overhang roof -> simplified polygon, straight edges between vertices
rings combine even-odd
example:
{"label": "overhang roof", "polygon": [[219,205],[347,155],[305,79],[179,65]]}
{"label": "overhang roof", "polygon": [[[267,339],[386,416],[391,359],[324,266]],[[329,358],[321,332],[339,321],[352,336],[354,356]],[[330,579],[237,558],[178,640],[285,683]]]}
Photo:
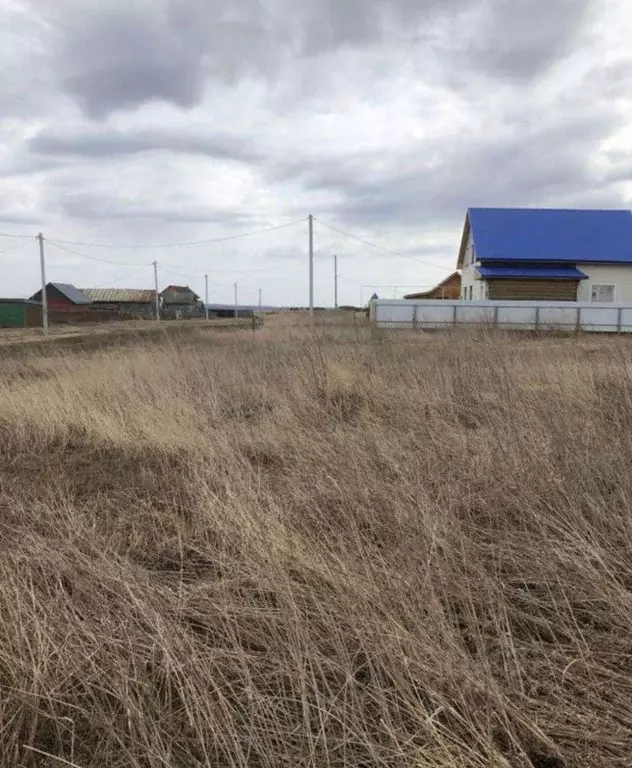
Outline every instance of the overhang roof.
{"label": "overhang roof", "polygon": [[491,265],[485,264],[477,268],[478,275],[484,279],[553,279],[582,280],[587,279],[587,275],[574,266],[556,265],[518,265],[512,266],[497,264]]}

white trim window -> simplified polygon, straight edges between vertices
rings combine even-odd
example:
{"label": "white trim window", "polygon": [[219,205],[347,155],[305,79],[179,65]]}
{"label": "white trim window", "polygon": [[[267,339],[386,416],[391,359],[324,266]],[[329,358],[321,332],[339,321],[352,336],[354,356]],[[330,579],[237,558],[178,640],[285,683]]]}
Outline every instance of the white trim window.
{"label": "white trim window", "polygon": [[591,287],[591,302],[602,302],[607,303],[615,301],[615,290],[616,286],[613,284],[593,284]]}

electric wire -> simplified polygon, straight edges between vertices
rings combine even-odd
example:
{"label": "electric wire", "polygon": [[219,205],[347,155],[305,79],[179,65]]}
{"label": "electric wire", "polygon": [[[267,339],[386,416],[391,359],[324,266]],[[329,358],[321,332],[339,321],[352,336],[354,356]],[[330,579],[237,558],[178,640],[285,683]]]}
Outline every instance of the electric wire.
{"label": "electric wire", "polygon": [[78,241],[56,240],[46,240],[51,243],[84,247],[124,249],[146,249],[175,248],[203,245],[226,242],[276,231],[291,227],[307,220],[304,218],[284,224],[249,232],[241,233],[230,236],[210,239],[157,244],[112,244]]}
{"label": "electric wire", "polygon": [[405,258],[418,263],[434,267],[448,271],[453,271],[452,268],[446,266],[420,259],[397,252],[340,229],[321,220],[314,217],[314,221],[315,221],[325,227],[349,238],[353,239],[371,247],[401,258]]}

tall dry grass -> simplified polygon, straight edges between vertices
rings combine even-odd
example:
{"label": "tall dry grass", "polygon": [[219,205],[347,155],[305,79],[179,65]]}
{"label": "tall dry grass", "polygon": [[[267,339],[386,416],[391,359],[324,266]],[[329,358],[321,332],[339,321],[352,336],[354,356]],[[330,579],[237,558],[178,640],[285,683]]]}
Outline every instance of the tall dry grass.
{"label": "tall dry grass", "polygon": [[423,337],[412,343],[274,339],[269,334],[253,341],[237,336],[42,357],[3,358],[0,369],[0,765],[101,767],[286,766],[415,766],[419,768],[614,767],[632,765],[632,367],[625,339],[531,340],[464,335]]}

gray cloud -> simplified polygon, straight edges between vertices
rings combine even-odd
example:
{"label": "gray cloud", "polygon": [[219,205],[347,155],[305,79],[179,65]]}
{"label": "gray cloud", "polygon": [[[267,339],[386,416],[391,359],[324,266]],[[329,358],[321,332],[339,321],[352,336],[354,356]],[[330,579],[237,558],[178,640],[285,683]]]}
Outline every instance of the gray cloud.
{"label": "gray cloud", "polygon": [[271,47],[266,39],[261,5],[251,0],[240,0],[236,12],[220,11],[196,0],[138,0],[130,2],[119,0],[104,5],[96,2],[85,4],[81,9],[63,4],[54,14],[55,46],[54,62],[64,89],[90,118],[102,120],[115,110],[132,109],[150,101],[166,101],[184,109],[190,108],[201,100],[207,78],[214,77],[230,82],[253,68],[263,67],[278,56],[278,44]]}
{"label": "gray cloud", "polygon": [[241,138],[234,135],[217,133],[198,134],[176,128],[169,131],[162,129],[150,129],[134,131],[122,131],[111,128],[68,130],[62,132],[51,130],[41,132],[29,141],[30,149],[36,153],[55,156],[75,156],[97,159],[155,151],[165,151],[190,155],[200,155],[217,159],[256,162],[261,161],[261,156],[254,148],[250,139]]}
{"label": "gray cloud", "polygon": [[147,200],[129,199],[120,196],[116,197],[106,192],[90,192],[64,191],[60,189],[53,196],[60,211],[71,219],[90,221],[106,221],[127,220],[156,221],[162,223],[195,224],[219,224],[233,226],[237,228],[252,227],[257,224],[257,217],[232,211],[223,210],[216,207],[199,205],[192,202],[174,199],[160,204]]}
{"label": "gray cloud", "polygon": [[[13,225],[36,225],[41,219],[33,209],[28,204],[28,200],[15,199],[12,195],[0,193],[0,223],[2,226]],[[7,245],[4,241],[0,245],[0,250]]]}
{"label": "gray cloud", "polygon": [[0,160],[0,176],[6,178],[24,176],[29,176],[53,170],[62,167],[63,163],[58,159],[54,158],[45,158],[33,155],[27,152],[19,151]]}
{"label": "gray cloud", "polygon": [[330,201],[319,207],[323,214],[330,212],[342,220],[365,226],[381,222],[422,229],[433,226],[456,225],[467,207],[478,205],[506,205],[519,206],[543,204],[560,205],[562,201],[596,200],[617,206],[626,205],[628,199],[617,183],[630,180],[630,163],[622,163],[611,169],[595,170],[593,160],[604,140],[625,124],[625,118],[608,103],[597,105],[584,92],[558,99],[554,108],[549,106],[546,115],[525,116],[522,109],[508,108],[498,122],[491,120],[483,129],[451,140],[443,138],[427,139],[402,151],[391,152],[389,164],[374,170],[370,153],[300,163],[283,161],[271,171],[275,179],[295,178],[302,187],[315,193],[330,192]]}
{"label": "gray cloud", "polygon": [[204,81],[202,63],[204,48],[195,27],[171,28],[169,15],[159,2],[153,7],[141,4],[120,3],[117,8],[109,4],[102,10],[97,7],[89,8],[64,18],[65,27],[58,36],[58,60],[64,88],[77,102],[86,114],[94,118],[103,118],[114,109],[132,108],[150,100],[165,100],[184,108],[192,106],[201,96]]}
{"label": "gray cloud", "polygon": [[42,220],[40,215],[34,213],[6,210],[5,208],[0,215],[0,224],[5,225],[24,225],[37,226],[41,224]]}
{"label": "gray cloud", "polygon": [[261,255],[263,259],[278,262],[296,262],[304,257],[304,249],[301,249],[295,246],[285,245],[279,245],[277,246],[264,249]]}
{"label": "gray cloud", "polygon": [[557,0],[547,3],[545,8],[532,0],[499,0],[488,4],[465,36],[465,46],[462,50],[465,65],[492,77],[527,82],[541,75],[553,64],[566,57],[581,38],[582,33],[595,5],[594,0]]}
{"label": "gray cloud", "polygon": [[39,20],[39,14],[35,15],[26,7],[21,7],[18,2],[0,3],[0,28],[2,32],[2,44],[0,48],[0,71],[2,75],[0,83],[0,112],[3,124],[16,117],[31,117],[52,106],[55,98],[52,93],[53,79],[50,74],[48,51],[39,43],[42,30]]}
{"label": "gray cloud", "polygon": [[150,101],[165,101],[187,110],[201,101],[210,81],[234,83],[243,78],[276,79],[283,66],[287,76],[293,61],[345,48],[365,49],[376,44],[400,47],[411,61],[432,66],[437,57],[455,62],[456,71],[442,73],[451,82],[468,81],[471,74],[528,81],[568,54],[581,32],[589,11],[598,0],[553,0],[547,5],[545,19],[536,9],[535,0],[345,0],[324,3],[319,0],[280,0],[274,4],[255,0],[239,0],[226,9],[194,0],[113,0],[105,4],[93,0],[78,9],[74,3],[64,2],[49,14],[56,39],[51,67],[60,74],[62,87],[91,119],[102,120],[116,110],[134,109]]}

